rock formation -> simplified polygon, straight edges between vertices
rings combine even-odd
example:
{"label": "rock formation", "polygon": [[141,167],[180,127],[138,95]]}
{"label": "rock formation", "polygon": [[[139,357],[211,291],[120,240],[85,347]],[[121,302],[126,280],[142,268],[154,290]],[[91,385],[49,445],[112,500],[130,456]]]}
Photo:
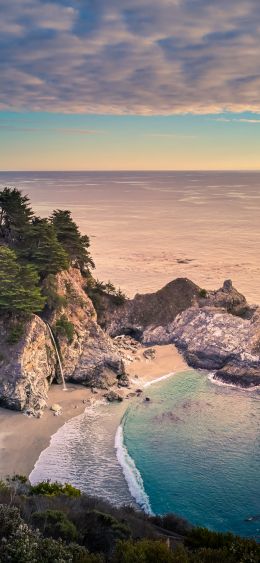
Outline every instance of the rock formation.
{"label": "rock formation", "polygon": [[[66,380],[107,389],[112,385],[126,378],[123,361],[111,339],[100,327],[97,323],[95,310],[90,300],[83,289],[84,280],[78,269],[71,269],[56,276],[58,296],[62,298],[63,305],[48,315],[47,319],[55,334],[62,359],[63,370]],[[24,322],[23,334],[17,342],[8,341],[9,327],[9,321],[2,320],[0,326],[1,341],[0,346],[0,405],[17,410],[22,410],[35,415],[40,414],[46,404],[49,386],[55,378],[59,378],[57,359],[47,326],[43,320],[34,314],[30,319]],[[69,325],[72,332],[69,336],[61,328],[63,323],[58,324],[61,318]]]}
{"label": "rock formation", "polygon": [[[248,306],[244,296],[236,291],[228,279],[218,291],[205,291],[187,279],[176,279],[158,292],[144,295],[139,295],[120,306],[111,307],[108,299],[101,320],[104,331],[97,321],[97,315],[92,303],[83,288],[85,281],[78,269],[71,269],[56,275],[56,290],[60,300],[60,306],[45,312],[42,319],[34,315],[24,325],[23,334],[18,340],[10,338],[10,319],[0,320],[0,405],[38,415],[42,412],[47,400],[49,386],[55,378],[59,380],[59,371],[54,348],[45,321],[49,322],[55,335],[61,356],[65,379],[93,387],[101,387],[109,392],[111,386],[127,386],[124,363],[130,350],[136,352],[135,338],[145,345],[175,343],[192,367],[215,371],[215,376],[223,381],[249,387],[260,383],[260,308]],[[127,343],[117,337],[123,334],[129,335]]]}
{"label": "rock formation", "polygon": [[40,413],[45,406],[49,387],[55,376],[56,359],[49,333],[45,324],[39,317],[34,316],[24,327],[24,333],[22,337],[18,342],[13,344],[8,342],[8,334],[10,330],[10,326],[7,320],[1,320],[0,327],[1,340],[0,345],[0,405],[17,410],[24,410],[30,413],[35,414]]}
{"label": "rock formation", "polygon": [[233,286],[231,280],[226,280],[221,288],[215,291],[204,291],[187,279],[177,279],[154,294],[138,295],[122,307],[116,310],[105,319],[108,332],[113,335],[123,333],[135,335],[145,345],[165,344],[174,343],[182,352],[188,364],[192,367],[215,371],[215,377],[223,381],[248,387],[260,384],[260,310],[255,306],[249,306],[244,296],[239,293]]}

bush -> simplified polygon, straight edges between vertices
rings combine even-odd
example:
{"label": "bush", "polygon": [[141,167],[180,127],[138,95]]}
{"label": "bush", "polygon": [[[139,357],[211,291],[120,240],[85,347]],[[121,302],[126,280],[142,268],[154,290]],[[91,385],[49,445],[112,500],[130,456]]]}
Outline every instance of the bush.
{"label": "bush", "polygon": [[46,303],[47,307],[51,310],[55,310],[59,311],[62,307],[66,307],[67,303],[67,300],[65,296],[58,294],[57,289],[57,281],[55,275],[50,274],[43,280],[42,287],[42,293],[46,299]]}
{"label": "bush", "polygon": [[37,485],[31,487],[30,492],[31,495],[43,495],[52,496],[65,495],[71,497],[77,497],[81,495],[81,491],[78,489],[67,483],[63,484],[56,482],[52,483],[48,481],[38,483]]}
{"label": "bush", "polygon": [[92,510],[84,515],[84,520],[82,523],[81,531],[84,545],[92,551],[101,551],[110,554],[112,553],[118,540],[124,540],[129,538],[131,534],[128,526],[123,522],[121,522],[111,515],[97,510]]}
{"label": "bush", "polygon": [[200,289],[199,294],[199,295],[201,298],[205,298],[207,297],[207,293],[206,289]]}
{"label": "bush", "polygon": [[137,542],[129,541],[122,541],[118,543],[113,561],[113,563],[188,563],[189,561],[187,552],[181,547],[171,551],[165,541],[157,541],[145,539]]}
{"label": "bush", "polygon": [[75,526],[68,518],[63,512],[56,510],[51,510],[50,509],[40,512],[34,512],[32,515],[32,521],[35,526],[40,529],[43,534],[48,537],[52,537],[55,539],[61,539],[67,542],[77,541],[78,537],[78,533]]}
{"label": "bush", "polygon": [[179,534],[186,535],[187,532],[191,530],[192,526],[188,521],[183,518],[172,513],[161,516],[154,516],[150,518],[150,521],[156,525],[166,530],[172,531]]}
{"label": "bush", "polygon": [[57,321],[55,325],[54,330],[55,334],[58,335],[65,336],[67,339],[69,344],[73,341],[74,331],[75,331],[73,323],[68,320],[67,316],[64,313]]}

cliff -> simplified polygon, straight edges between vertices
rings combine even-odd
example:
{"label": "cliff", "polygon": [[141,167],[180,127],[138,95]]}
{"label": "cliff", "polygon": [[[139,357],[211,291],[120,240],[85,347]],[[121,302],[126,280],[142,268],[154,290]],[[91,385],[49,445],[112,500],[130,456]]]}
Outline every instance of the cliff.
{"label": "cliff", "polygon": [[156,293],[136,296],[121,307],[115,309],[104,315],[102,321],[111,335],[130,334],[136,337],[145,345],[165,344],[174,343],[182,352],[187,362],[193,367],[215,371],[215,377],[223,381],[248,387],[260,384],[260,315],[258,307],[248,305],[246,298],[233,287],[231,280],[226,280],[221,288],[215,291],[205,291],[185,278],[175,280]]}
{"label": "cliff", "polygon": [[[0,324],[1,341],[0,346],[0,405],[17,410],[21,410],[36,415],[40,415],[46,404],[49,386],[55,379],[59,380],[60,376],[57,359],[46,321],[51,325],[61,356],[65,379],[86,385],[105,388],[118,383],[118,378],[125,378],[124,364],[111,339],[98,325],[95,311],[91,301],[83,290],[84,280],[78,270],[72,268],[68,271],[64,271],[56,276],[56,290],[61,304],[54,311],[47,313],[43,319],[35,315],[31,316],[29,320],[17,322],[9,318],[2,318]],[[21,333],[17,335],[18,327]]]}

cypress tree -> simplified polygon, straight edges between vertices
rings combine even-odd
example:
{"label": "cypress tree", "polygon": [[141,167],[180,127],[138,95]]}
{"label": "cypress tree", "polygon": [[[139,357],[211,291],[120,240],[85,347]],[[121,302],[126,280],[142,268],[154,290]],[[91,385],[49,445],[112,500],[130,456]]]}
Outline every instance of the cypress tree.
{"label": "cypress tree", "polygon": [[69,256],[70,262],[71,265],[79,268],[82,273],[88,273],[90,268],[94,268],[95,266],[88,250],[90,244],[89,237],[85,235],[81,235],[78,227],[71,217],[71,212],[67,210],[55,210],[51,216],[51,220],[56,232],[58,240],[66,251]]}
{"label": "cypress tree", "polygon": [[16,253],[6,246],[0,246],[0,311],[11,313],[30,313],[37,312],[43,309],[45,303],[45,299],[41,294],[40,288],[37,285],[39,280],[37,272],[31,264],[22,265],[18,263]]}

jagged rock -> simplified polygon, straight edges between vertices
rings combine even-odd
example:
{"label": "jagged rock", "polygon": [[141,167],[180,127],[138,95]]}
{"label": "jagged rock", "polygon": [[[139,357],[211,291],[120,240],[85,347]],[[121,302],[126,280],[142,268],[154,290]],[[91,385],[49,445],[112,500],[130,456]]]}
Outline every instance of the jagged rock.
{"label": "jagged rock", "polygon": [[149,348],[145,350],[144,349],[143,356],[146,358],[144,359],[153,360],[155,358],[156,354],[156,350],[153,348]]}
{"label": "jagged rock", "polygon": [[206,307],[202,309],[192,308],[178,316],[168,329],[172,336],[172,340],[183,353],[188,363],[193,367],[216,371],[216,377],[225,382],[239,384],[246,387],[260,384],[260,353],[255,351],[254,333],[260,331],[255,319],[250,320],[244,319],[228,314],[225,310],[212,307]]}
{"label": "jagged rock", "polygon": [[[69,323],[73,324],[73,335],[72,339],[59,332],[56,333],[61,354],[65,379],[86,385],[107,389],[111,385],[117,384],[119,377],[125,374],[124,363],[110,337],[105,334],[97,322],[96,313],[91,301],[83,289],[84,281],[78,269],[72,268],[68,271],[62,272],[56,276],[58,294],[65,298],[66,305],[50,314],[47,320],[54,330],[57,321],[64,315]],[[47,326],[38,316],[33,315],[26,324],[24,337],[16,344],[7,344],[8,328],[4,319],[0,320],[0,405],[17,410],[22,410],[35,414],[42,412],[46,404],[49,387],[55,377],[59,373],[55,351]]]}
{"label": "jagged rock", "polygon": [[111,390],[110,392],[104,395],[106,398],[108,402],[119,401],[119,402],[123,401],[123,397],[118,393],[114,392],[116,391]]}
{"label": "jagged rock", "polygon": [[61,413],[62,409],[62,407],[58,404],[53,404],[52,406],[51,404],[50,410],[56,413]]}
{"label": "jagged rock", "polygon": [[60,295],[66,297],[66,307],[58,312],[54,313],[51,318],[52,327],[64,313],[69,321],[73,324],[74,330],[74,335],[71,343],[65,335],[58,335],[59,344],[62,356],[65,379],[89,386],[99,387],[103,388],[107,385],[111,385],[117,382],[117,377],[125,373],[124,363],[111,339],[101,328],[98,324],[95,310],[91,301],[83,289],[84,281],[78,269],[71,268],[69,271],[64,271],[57,275],[57,290]]}
{"label": "jagged rock", "polygon": [[207,297],[199,301],[200,306],[211,306],[219,308],[225,308],[228,313],[238,316],[245,317],[250,316],[251,309],[247,303],[246,298],[241,294],[234,288],[231,280],[225,280],[222,287],[215,291],[207,291]]}
{"label": "jagged rock", "polygon": [[193,305],[194,301],[199,300],[200,289],[198,286],[186,278],[178,278],[168,284],[157,292],[153,293],[140,295],[138,294],[131,300],[127,300],[122,306],[117,307],[102,319],[102,321],[108,333],[113,336],[122,334],[131,336],[138,340],[142,340],[143,333],[148,326],[165,326],[175,318],[182,311]]}
{"label": "jagged rock", "polygon": [[0,324],[0,352],[1,356],[0,365],[0,405],[16,410],[23,410],[30,414],[39,415],[46,405],[49,387],[55,376],[56,359],[51,340],[45,324],[39,317],[34,316],[31,320],[25,323],[24,328],[24,334],[17,343],[11,344],[7,342],[10,328],[8,320],[1,319]]}

